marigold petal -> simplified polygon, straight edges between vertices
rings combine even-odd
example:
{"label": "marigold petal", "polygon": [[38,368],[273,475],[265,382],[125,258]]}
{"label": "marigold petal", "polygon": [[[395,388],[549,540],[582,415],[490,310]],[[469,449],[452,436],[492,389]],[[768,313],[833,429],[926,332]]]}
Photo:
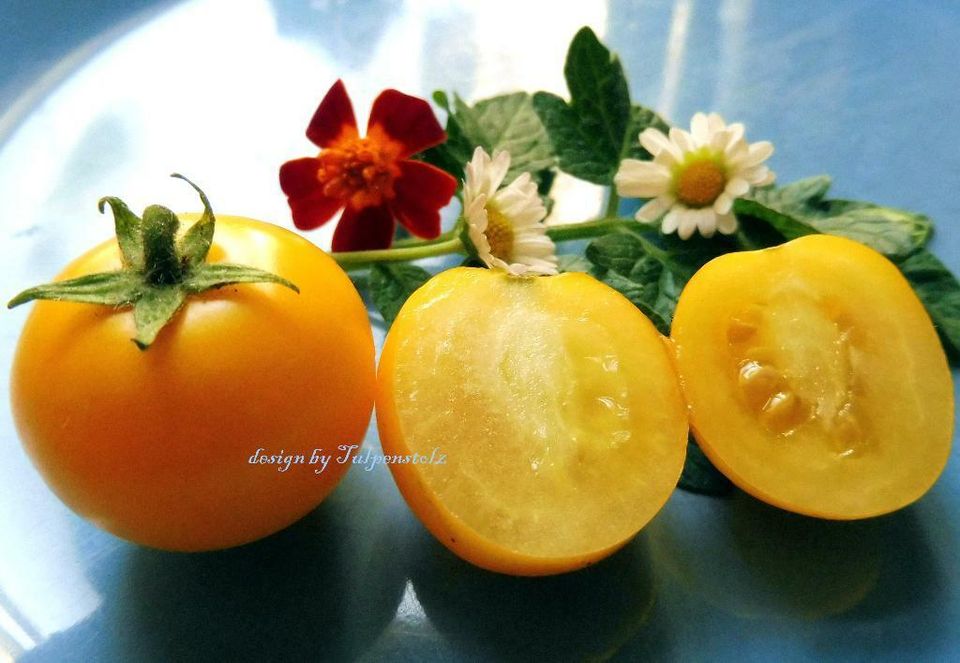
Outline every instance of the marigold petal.
{"label": "marigold petal", "polygon": [[403,149],[398,158],[405,158],[442,142],[446,139],[446,135],[429,105],[425,100],[405,94],[393,89],[387,89],[382,92],[373,103],[368,124],[368,135],[374,126],[378,126],[394,141],[401,145]]}
{"label": "marigold petal", "polygon": [[400,161],[399,166],[402,174],[394,181],[395,198],[390,205],[399,220],[413,235],[429,239],[438,236],[440,232],[440,219],[439,210],[448,204],[456,190],[457,182],[451,175],[429,164],[413,161]]}
{"label": "marigold petal", "polygon": [[392,215],[387,206],[382,205],[359,208],[349,207],[345,209],[335,231],[332,242],[332,248],[333,252],[378,249],[388,248],[392,242],[395,228],[395,223]]}
{"label": "marigold petal", "polygon": [[294,223],[297,228],[308,230],[316,228],[326,223],[343,205],[343,201],[325,196],[316,176],[319,161],[314,158],[303,158],[286,162],[280,167],[279,178],[281,188],[287,196]]}
{"label": "marigold petal", "polygon": [[349,136],[358,136],[358,130],[352,104],[342,81],[338,79],[330,89],[320,103],[308,125],[306,133],[309,140],[319,147],[328,147],[336,143],[339,138],[345,134]]}
{"label": "marigold petal", "polygon": [[317,172],[320,164],[318,159],[309,157],[288,161],[281,166],[279,173],[279,179],[281,188],[288,197],[297,198],[313,194],[320,186],[317,176]]}

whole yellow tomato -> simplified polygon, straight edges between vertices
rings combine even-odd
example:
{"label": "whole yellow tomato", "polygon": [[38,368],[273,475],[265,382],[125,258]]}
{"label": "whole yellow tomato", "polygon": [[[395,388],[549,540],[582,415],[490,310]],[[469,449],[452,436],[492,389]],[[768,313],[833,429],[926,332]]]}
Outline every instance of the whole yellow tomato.
{"label": "whole yellow tomato", "polygon": [[[300,293],[274,283],[242,283],[191,295],[146,351],[129,341],[136,333],[133,313],[128,309],[60,301],[39,301],[26,322],[14,359],[11,388],[14,419],[25,448],[51,488],[75,512],[120,537],[153,547],[185,551],[217,549],[249,542],[284,528],[316,507],[342,478],[351,463],[337,463],[338,446],[359,444],[369,423],[375,390],[374,349],[365,307],[348,277],[328,255],[304,239],[280,227],[244,218],[219,216],[207,263],[240,263],[272,272],[298,285]],[[60,280],[122,267],[118,242],[109,240],[68,265]],[[333,458],[309,465],[316,448]]]}

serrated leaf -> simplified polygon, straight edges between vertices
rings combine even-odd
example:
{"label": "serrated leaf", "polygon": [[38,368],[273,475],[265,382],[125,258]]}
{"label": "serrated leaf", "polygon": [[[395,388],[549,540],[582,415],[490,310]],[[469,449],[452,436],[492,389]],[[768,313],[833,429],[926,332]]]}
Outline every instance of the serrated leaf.
{"label": "serrated leaf", "polygon": [[678,487],[689,492],[712,496],[724,496],[730,494],[734,488],[732,482],[718,470],[709,460],[697,444],[692,439],[688,441],[686,458],[681,476],[678,483]]}
{"label": "serrated leaf", "polygon": [[595,267],[595,276],[621,293],[649,317],[661,333],[669,335],[669,329],[681,290],[695,269],[692,265],[674,260],[670,254],[656,249],[650,242],[646,244],[640,236],[629,233],[611,233],[595,240],[587,246],[586,257]]}
{"label": "serrated leaf", "polygon": [[[568,51],[564,71],[570,97],[569,104],[559,96],[545,92],[537,92],[533,98],[533,105],[544,125],[557,154],[560,168],[571,175],[597,184],[606,185],[611,183],[626,149],[627,141],[635,141],[632,113],[628,85],[619,59],[601,43],[591,29],[583,28],[575,36]],[[639,110],[635,119],[641,119]]]}
{"label": "serrated leaf", "polygon": [[408,297],[430,278],[430,273],[418,266],[407,263],[380,263],[373,266],[370,271],[369,287],[374,305],[381,314],[388,327],[390,326]]}
{"label": "serrated leaf", "polygon": [[738,218],[749,217],[763,221],[776,231],[785,240],[790,240],[810,234],[816,234],[820,232],[808,223],[754,200],[741,198],[734,201],[733,211]]}
{"label": "serrated leaf", "polygon": [[929,313],[952,362],[956,363],[960,358],[960,283],[935,255],[924,249],[920,249],[895,262],[908,281]]}
{"label": "serrated leaf", "polygon": [[561,273],[572,272],[591,273],[593,268],[593,264],[583,256],[575,254],[558,255],[558,268]]}
{"label": "serrated leaf", "polygon": [[825,175],[820,175],[799,180],[781,187],[770,187],[756,190],[751,197],[767,206],[789,215],[802,215],[809,207],[818,203],[824,198],[832,183],[831,177]]}
{"label": "serrated leaf", "polygon": [[421,158],[463,180],[465,164],[470,160],[476,147],[481,147],[491,155],[497,151],[506,150],[511,154],[511,166],[506,177],[507,184],[522,172],[530,172],[541,188],[544,181],[541,171],[548,171],[556,164],[553,149],[539,116],[534,112],[530,95],[524,92],[511,93],[481,100],[471,106],[454,94],[452,106],[445,94],[438,92],[433,95],[436,102],[449,112],[446,129],[448,137],[445,143],[422,153]]}
{"label": "serrated leaf", "polygon": [[926,245],[932,234],[933,224],[929,218],[920,214],[865,202],[844,200],[828,200],[824,198],[830,186],[830,178],[825,175],[802,180],[783,187],[758,190],[752,196],[753,201],[737,200],[734,208],[737,215],[746,214],[767,222],[788,240],[812,232],[818,232],[846,237],[860,242],[890,257],[903,257]]}

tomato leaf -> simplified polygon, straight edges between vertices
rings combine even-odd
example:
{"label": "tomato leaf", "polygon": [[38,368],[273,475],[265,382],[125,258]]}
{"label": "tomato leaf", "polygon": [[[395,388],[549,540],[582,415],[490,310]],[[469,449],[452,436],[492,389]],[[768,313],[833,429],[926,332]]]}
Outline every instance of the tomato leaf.
{"label": "tomato leaf", "polygon": [[681,246],[655,232],[645,233],[627,233],[613,232],[592,241],[586,248],[586,258],[595,266],[592,272],[596,277],[625,296],[650,318],[661,333],[668,334],[676,304],[683,287],[697,269],[723,250],[724,244],[690,241]]}
{"label": "tomato leaf", "polygon": [[825,175],[802,180],[783,187],[762,189],[754,192],[751,199],[740,199],[735,202],[734,211],[739,216],[744,215],[763,220],[780,233],[787,240],[806,234],[818,232],[846,237],[860,242],[890,257],[905,257],[928,242],[932,234],[933,222],[924,215],[865,202],[824,198],[830,186],[830,178]]}
{"label": "tomato leaf", "polygon": [[530,172],[543,193],[547,192],[552,181],[552,169],[556,161],[552,146],[540,119],[533,108],[530,95],[525,92],[512,93],[481,100],[471,106],[454,94],[452,105],[446,94],[438,91],[433,98],[447,113],[447,141],[422,153],[419,158],[450,173],[459,180],[463,180],[465,166],[470,160],[476,147],[481,147],[492,155],[495,151],[506,150],[511,154],[511,165],[505,179],[506,184],[523,172]]}
{"label": "tomato leaf", "polygon": [[387,326],[391,325],[407,298],[430,278],[429,272],[415,265],[407,263],[381,263],[373,266],[370,271],[369,286],[374,305],[381,314]]}
{"label": "tomato leaf", "polygon": [[733,491],[733,483],[713,465],[693,439],[691,437],[687,445],[687,453],[682,473],[678,483],[678,487],[689,492],[711,496],[727,496]]}
{"label": "tomato leaf", "polygon": [[570,96],[570,103],[553,93],[539,92],[533,96],[533,106],[543,123],[558,156],[560,169],[578,178],[601,185],[610,185],[623,157],[650,159],[649,154],[639,145],[638,136],[646,127],[668,128],[667,123],[654,112],[641,106],[631,105],[628,84],[620,61],[596,36],[590,28],[583,28],[575,36],[568,50],[564,72]]}
{"label": "tomato leaf", "polygon": [[933,254],[923,248],[895,262],[909,282],[929,313],[953,364],[960,363],[960,282]]}

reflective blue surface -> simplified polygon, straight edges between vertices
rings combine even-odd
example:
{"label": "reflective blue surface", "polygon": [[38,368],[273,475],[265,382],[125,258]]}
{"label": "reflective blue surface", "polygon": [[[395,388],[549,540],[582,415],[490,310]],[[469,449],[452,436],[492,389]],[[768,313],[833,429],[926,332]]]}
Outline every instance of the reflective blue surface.
{"label": "reflective blue surface", "polygon": [[[50,278],[73,256],[110,235],[111,223],[94,208],[102,194],[122,195],[136,210],[153,201],[192,210],[195,200],[165,176],[176,169],[203,184],[218,211],[246,214],[289,225],[287,208],[275,180],[281,162],[311,152],[302,131],[318,100],[335,78],[343,76],[360,110],[385,86],[425,95],[440,87],[474,99],[515,88],[563,91],[562,60],[575,29],[590,24],[624,59],[635,98],[681,122],[703,108],[747,123],[750,140],[771,139],[778,149],[771,162],[782,182],[826,171],[834,176],[834,193],[922,211],[939,222],[933,248],[954,272],[960,271],[960,97],[955,68],[960,59],[960,6],[949,2],[665,2],[555,3],[548,12],[523,3],[196,1],[110,8],[110,2],[45,21],[60,3],[11,3],[3,19],[21,65],[0,69],[0,260],[3,297]],[[343,660],[827,660],[956,660],[960,654],[960,467],[957,448],[939,484],[921,502],[889,517],[854,523],[823,522],[778,511],[741,494],[721,500],[677,492],[660,515],[625,550],[588,571],[547,579],[513,579],[476,570],[437,545],[407,510],[385,469],[355,470],[317,511],[284,532],[240,549],[200,555],[169,554],[128,545],[77,519],[49,492],[22,452],[5,405],[0,420],[0,661]],[[561,182],[557,219],[574,220],[598,211],[602,193],[592,187]],[[0,313],[0,374],[5,375],[27,310]],[[330,228],[310,236],[328,245]]]}

